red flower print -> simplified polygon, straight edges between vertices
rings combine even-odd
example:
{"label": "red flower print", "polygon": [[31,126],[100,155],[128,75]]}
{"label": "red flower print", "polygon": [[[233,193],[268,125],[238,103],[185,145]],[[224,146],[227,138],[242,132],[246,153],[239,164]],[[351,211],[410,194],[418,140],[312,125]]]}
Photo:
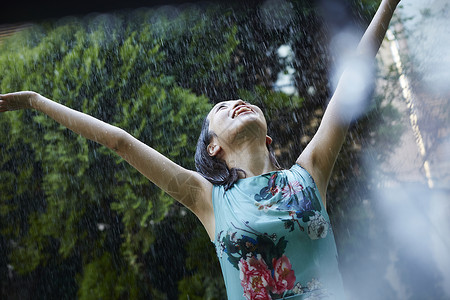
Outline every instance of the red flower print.
{"label": "red flower print", "polygon": [[282,189],[282,197],[285,198],[289,198],[294,195],[302,191],[303,190],[303,186],[297,181],[293,181],[285,185]]}
{"label": "red flower print", "polygon": [[272,290],[274,286],[274,281],[269,270],[267,265],[260,255],[255,256],[257,257],[252,257],[245,260],[241,258],[239,262],[240,278],[242,286],[244,290],[244,296],[249,300],[270,300],[269,290]]}
{"label": "red flower print", "polygon": [[292,266],[288,258],[284,255],[278,259],[273,258],[272,262],[274,269],[274,278],[275,286],[272,292],[276,294],[281,294],[288,290],[292,289],[294,286],[296,278],[293,269],[292,271]]}

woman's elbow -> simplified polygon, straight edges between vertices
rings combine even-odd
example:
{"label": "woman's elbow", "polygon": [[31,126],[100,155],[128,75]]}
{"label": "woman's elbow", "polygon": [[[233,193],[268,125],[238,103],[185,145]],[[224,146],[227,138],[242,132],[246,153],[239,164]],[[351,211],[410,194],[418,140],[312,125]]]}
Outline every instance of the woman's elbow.
{"label": "woman's elbow", "polygon": [[129,144],[129,140],[130,134],[128,133],[124,130],[117,127],[115,127],[115,128],[111,130],[110,134],[106,135],[108,136],[107,142],[106,140],[105,146],[117,153],[119,154],[124,152],[127,144]]}

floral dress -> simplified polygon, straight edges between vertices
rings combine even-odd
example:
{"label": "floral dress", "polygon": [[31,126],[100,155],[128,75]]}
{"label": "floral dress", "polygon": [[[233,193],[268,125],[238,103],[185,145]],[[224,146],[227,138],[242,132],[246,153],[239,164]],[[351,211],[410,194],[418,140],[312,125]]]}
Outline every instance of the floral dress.
{"label": "floral dress", "polygon": [[317,188],[310,174],[299,165],[294,165],[288,170],[276,171],[261,175],[238,180],[227,192],[222,186],[213,186],[213,200],[215,219],[215,238],[214,242],[222,270],[229,299],[256,299],[260,300],[273,299],[345,299],[341,277],[338,267],[336,246],[328,215],[323,205]]}

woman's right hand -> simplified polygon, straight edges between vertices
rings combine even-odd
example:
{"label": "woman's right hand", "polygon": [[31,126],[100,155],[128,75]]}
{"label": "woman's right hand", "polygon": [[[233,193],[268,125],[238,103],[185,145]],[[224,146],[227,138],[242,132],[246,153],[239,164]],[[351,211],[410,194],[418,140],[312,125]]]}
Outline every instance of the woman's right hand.
{"label": "woman's right hand", "polygon": [[36,92],[28,91],[20,91],[22,92],[17,92],[5,94],[0,94],[0,112],[3,112],[16,110],[33,108],[33,101],[37,100],[38,95]]}

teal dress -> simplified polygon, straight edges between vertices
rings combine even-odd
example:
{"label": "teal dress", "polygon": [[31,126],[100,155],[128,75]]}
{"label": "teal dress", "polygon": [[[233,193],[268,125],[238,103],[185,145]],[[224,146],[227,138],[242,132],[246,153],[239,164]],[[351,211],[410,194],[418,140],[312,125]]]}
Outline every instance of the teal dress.
{"label": "teal dress", "polygon": [[222,271],[229,300],[244,299],[256,299],[260,300],[271,299],[344,299],[343,285],[338,266],[336,246],[329,218],[313,179],[307,171],[297,164],[288,170],[276,171],[258,176],[240,179],[226,192],[223,186],[213,186],[213,202],[215,218],[215,238],[214,242]]}

